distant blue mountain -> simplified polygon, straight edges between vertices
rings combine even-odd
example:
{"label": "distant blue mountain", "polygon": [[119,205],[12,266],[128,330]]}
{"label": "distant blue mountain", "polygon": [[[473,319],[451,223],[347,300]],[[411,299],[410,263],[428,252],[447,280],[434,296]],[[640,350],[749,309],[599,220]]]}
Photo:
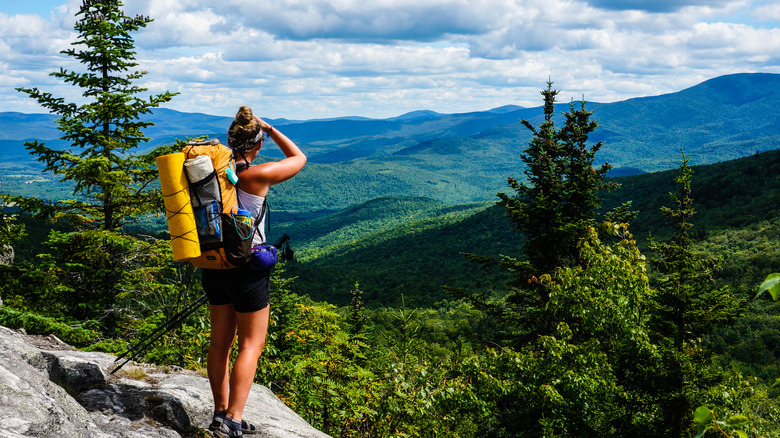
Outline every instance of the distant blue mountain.
{"label": "distant blue mountain", "polygon": [[16,112],[0,112],[0,140],[11,140],[34,139],[46,140],[57,139],[61,134],[54,122],[57,117],[49,114],[28,114]]}
{"label": "distant blue mountain", "polygon": [[431,118],[441,116],[442,114],[433,111],[425,110],[421,110],[419,111],[415,111],[406,113],[400,116],[394,117],[387,120],[398,121],[418,119]]}
{"label": "distant blue mountain", "polygon": [[679,92],[644,98],[637,98],[610,104],[588,105],[602,126],[590,137],[594,140],[604,140],[606,144],[599,158],[625,166],[632,166],[648,171],[672,168],[678,164],[682,148],[693,164],[706,164],[738,158],[760,152],[777,149],[780,145],[780,77],[776,74],[736,74],[716,78]]}
{"label": "distant blue mountain", "polygon": [[[355,117],[313,120],[268,119],[306,151],[310,164],[294,182],[278,189],[287,196],[281,209],[304,210],[314,208],[339,208],[382,196],[406,195],[427,197],[448,202],[465,202],[488,199],[504,187],[507,176],[523,178],[524,167],[518,156],[531,139],[531,133],[519,121],[526,118],[536,127],[543,121],[542,107],[527,108],[507,105],[489,110],[454,114],[442,114],[431,111],[414,111],[387,119]],[[590,136],[590,142],[605,141],[596,160],[613,164],[611,175],[626,175],[676,168],[683,150],[693,165],[731,160],[780,147],[780,74],[736,74],[715,78],[679,92],[612,103],[588,102],[587,107],[601,126]],[[180,112],[162,108],[147,116],[154,124],[144,132],[151,139],[148,148],[171,143],[176,139],[207,135],[224,141],[232,117]],[[30,139],[39,139],[55,147],[65,147],[55,141],[59,136],[53,116],[38,114],[0,113],[0,160],[31,160],[21,143]],[[555,121],[560,127],[570,103],[558,104]],[[271,143],[262,153],[272,158],[282,156]]]}
{"label": "distant blue mountain", "polygon": [[523,107],[515,105],[505,105],[500,107],[499,107],[489,110],[488,111],[488,112],[497,113],[504,113],[511,112],[523,109]]}

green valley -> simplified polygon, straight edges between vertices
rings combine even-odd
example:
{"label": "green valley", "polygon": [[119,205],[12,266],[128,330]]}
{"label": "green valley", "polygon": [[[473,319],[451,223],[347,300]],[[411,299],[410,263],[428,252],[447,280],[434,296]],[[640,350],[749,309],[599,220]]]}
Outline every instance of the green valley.
{"label": "green valley", "polygon": [[[295,248],[299,250],[299,263],[290,264],[286,269],[298,276],[296,290],[333,303],[345,304],[351,287],[357,280],[366,290],[366,301],[375,305],[398,305],[402,293],[407,302],[426,306],[449,297],[440,287],[444,285],[490,290],[496,285],[480,285],[475,279],[476,268],[459,255],[465,252],[493,256],[516,253],[521,241],[521,234],[512,232],[502,209],[489,202],[472,205],[443,206],[433,200],[413,198],[384,198],[357,205],[327,216],[272,227],[272,237],[286,233],[292,236]],[[693,233],[709,253],[728,254],[728,247],[715,252],[708,240],[729,241],[728,235],[756,227],[773,235],[778,232],[776,219],[780,217],[780,151],[771,151],[740,159],[712,165],[694,166],[694,204],[698,214]],[[632,208],[639,213],[630,227],[642,245],[648,234],[663,235],[664,220],[660,212],[674,186],[674,170],[617,178],[621,188],[605,195],[604,205],[607,210],[625,201],[632,201]],[[742,272],[725,281],[745,294],[773,269],[780,265],[780,258],[765,252],[758,266],[751,259],[724,257],[726,273]]]}

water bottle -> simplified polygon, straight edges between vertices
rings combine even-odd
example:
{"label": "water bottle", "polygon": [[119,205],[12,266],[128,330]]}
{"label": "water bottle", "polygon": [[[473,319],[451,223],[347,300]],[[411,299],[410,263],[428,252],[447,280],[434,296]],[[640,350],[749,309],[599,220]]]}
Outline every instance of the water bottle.
{"label": "water bottle", "polygon": [[253,224],[253,219],[250,211],[236,207],[235,206],[232,213],[236,220],[237,221],[242,222],[246,224],[251,228]]}

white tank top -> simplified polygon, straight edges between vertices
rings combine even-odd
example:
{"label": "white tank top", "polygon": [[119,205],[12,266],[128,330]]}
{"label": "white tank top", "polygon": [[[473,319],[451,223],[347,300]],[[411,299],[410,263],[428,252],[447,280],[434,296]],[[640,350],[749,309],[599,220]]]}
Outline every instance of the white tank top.
{"label": "white tank top", "polygon": [[254,234],[252,244],[254,246],[265,244],[266,239],[265,232],[265,213],[260,217],[263,205],[265,203],[266,197],[259,196],[245,192],[236,187],[238,203],[240,208],[250,211],[252,216],[254,219]]}

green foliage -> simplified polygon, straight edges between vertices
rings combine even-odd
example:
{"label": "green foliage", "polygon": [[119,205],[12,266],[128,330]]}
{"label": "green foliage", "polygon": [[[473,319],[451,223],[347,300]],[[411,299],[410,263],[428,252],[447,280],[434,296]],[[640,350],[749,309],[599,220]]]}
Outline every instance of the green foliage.
{"label": "green foliage", "polygon": [[730,437],[736,434],[740,437],[747,438],[748,434],[742,429],[749,423],[749,419],[742,415],[735,415],[730,417],[724,421],[720,421],[716,420],[714,412],[708,408],[701,406],[694,413],[694,418],[699,432],[696,437],[698,438],[702,436],[709,430],[713,430],[719,432],[726,437]]}
{"label": "green foliage", "polygon": [[5,212],[6,202],[7,196],[0,194],[0,251],[2,251],[5,246],[11,245],[18,241],[25,236],[25,228],[23,224],[18,223],[16,215],[13,215]]}
{"label": "green foliage", "polygon": [[157,282],[170,273],[170,249],[167,242],[153,240],[148,242],[126,235],[109,231],[86,231],[65,233],[53,231],[46,244],[52,252],[40,255],[37,263],[26,262],[2,267],[4,275],[0,285],[7,303],[21,310],[33,310],[47,315],[82,321],[87,320],[99,321],[103,331],[111,335],[116,329],[119,320],[133,315],[142,298],[164,287]]}
{"label": "green foliage", "polygon": [[281,371],[274,366],[270,366],[269,375],[273,375],[277,372],[285,373],[281,377],[288,382],[281,390],[283,400],[293,405],[298,413],[311,422],[318,425],[328,433],[337,435],[344,432],[357,429],[363,417],[369,413],[366,389],[372,380],[372,373],[358,365],[357,361],[364,358],[368,346],[360,339],[351,337],[336,325],[337,314],[329,307],[315,309],[310,306],[299,304],[298,309],[300,321],[294,330],[284,334],[288,341],[294,341],[299,344],[296,349],[300,354],[294,354]]}
{"label": "green foliage", "polygon": [[644,389],[653,365],[658,359],[644,327],[644,317],[641,304],[650,293],[643,257],[624,228],[607,224],[603,234],[620,237],[613,243],[602,242],[593,228],[581,249],[584,263],[578,266],[558,269],[554,275],[546,275],[537,280],[549,293],[548,305],[557,323],[556,332],[538,337],[519,349],[492,349],[486,357],[470,362],[471,385],[479,400],[486,404],[480,429],[488,436],[650,436],[645,431],[654,418],[656,408]]}
{"label": "green foliage", "polygon": [[350,310],[347,322],[350,333],[354,335],[360,334],[364,332],[367,317],[366,317],[364,309],[364,303],[362,299],[363,292],[360,288],[357,282],[352,292],[352,298],[349,306]]}
{"label": "green foliage", "polygon": [[62,201],[52,204],[43,199],[17,197],[13,200],[26,210],[37,211],[47,217],[66,218],[76,225],[91,226],[96,220],[104,230],[117,230],[127,218],[152,211],[158,211],[161,204],[159,192],[148,190],[148,185],[157,178],[152,155],[132,155],[141,143],[148,141],[141,131],[152,123],[140,121],[138,117],[172,98],[174,94],[168,92],[146,98],[139,97],[146,89],[132,84],[146,73],[130,70],[138,64],[134,62],[134,42],[130,33],[146,26],[152,20],[139,16],[134,18],[126,16],[121,10],[121,0],[98,2],[84,2],[78,12],[75,26],[78,36],[73,48],[61,52],[84,65],[86,72],[82,73],[63,69],[50,75],[82,89],[82,95],[86,102],[79,105],[35,88],[18,90],[28,95],[49,111],[60,116],[57,122],[63,140],[69,142],[72,148],[63,151],[50,148],[38,141],[26,143],[27,149],[46,165],[45,170],[61,176],[63,181],[74,182],[74,191],[81,198]]}
{"label": "green foliage", "polygon": [[[171,257],[168,253],[161,261],[163,270],[159,271],[147,289],[137,291],[133,301],[129,303],[121,328],[125,334],[122,339],[145,340],[152,332],[172,319],[204,294],[202,289],[198,270],[191,265],[171,262]],[[172,364],[187,368],[196,368],[205,367],[209,341],[209,319],[207,306],[201,306],[147,349],[141,357],[147,362],[154,363]],[[122,352],[127,349],[126,343],[121,342]]]}
{"label": "green foliage", "polygon": [[461,393],[466,386],[450,372],[456,365],[450,354],[443,358],[433,358],[420,338],[414,311],[401,310],[389,312],[394,327],[393,334],[376,330],[381,327],[368,323],[361,334],[348,321],[355,307],[342,313],[330,305],[312,302],[297,296],[283,286],[275,289],[275,302],[279,302],[272,310],[272,320],[267,347],[261,359],[259,378],[306,420],[330,435],[342,437],[419,437],[440,434],[459,436],[457,431],[468,430],[472,423],[448,414],[456,394]]}
{"label": "green foliage", "polygon": [[759,289],[756,298],[764,292],[768,292],[772,297],[772,299],[776,301],[780,295],[780,273],[774,273],[769,275],[759,287]]}
{"label": "green foliage", "polygon": [[[744,315],[729,325],[716,328],[712,334],[704,339],[704,346],[718,354],[718,363],[727,368],[736,367],[742,374],[771,379],[780,374],[777,358],[780,358],[780,329],[777,322],[777,316],[780,311],[780,303],[772,300],[768,292],[757,296],[758,287],[780,264],[780,248],[776,243],[780,228],[780,220],[774,219],[754,223],[737,229],[712,229],[694,245],[695,251],[722,260],[723,268],[716,279],[716,288],[727,286],[741,299],[756,298],[747,302]],[[697,220],[697,228],[701,227],[701,218]],[[702,211],[698,215],[704,216],[706,212]]]}
{"label": "green foliage", "polygon": [[[724,421],[717,420],[713,411],[706,406],[699,406],[694,412],[694,418],[698,432],[697,438],[703,436],[709,431],[713,431],[727,437],[737,435],[741,437],[748,437],[748,429],[754,437],[758,437],[760,432],[768,432],[772,436],[777,436],[780,429],[780,407],[776,404],[771,402],[768,395],[769,389],[756,378],[747,380],[738,375],[730,375],[730,379],[719,386],[711,389],[710,393],[716,395],[710,399],[712,404],[720,406],[725,411],[749,412],[749,415],[734,414]],[[775,285],[774,279],[780,275],[775,273],[769,275],[760,288],[759,294]],[[779,377],[771,387],[778,386]]]}
{"label": "green foliage", "polygon": [[741,375],[733,373],[722,382],[710,388],[703,398],[703,404],[693,411],[694,427],[698,437],[702,436],[713,437],[718,436],[731,437],[735,436],[764,437],[780,437],[780,407],[770,393],[772,389],[755,378],[746,378]]}
{"label": "green foliage", "polygon": [[[453,352],[458,352],[471,349],[478,350],[482,348],[492,340],[492,334],[497,328],[494,320],[486,316],[484,312],[461,300],[437,302],[435,308],[414,308],[414,312],[407,312],[410,324],[419,328],[415,331],[417,338],[426,345],[425,349],[433,358],[443,358]],[[403,334],[398,324],[398,310],[393,308],[384,308],[368,310],[366,326],[373,336],[375,348],[386,349],[391,341],[402,338]]]}
{"label": "green foliage", "polygon": [[53,318],[30,312],[13,309],[8,306],[0,306],[0,325],[11,328],[20,329],[24,329],[26,333],[33,335],[48,335],[53,334],[68,344],[78,347],[85,347],[96,341],[100,337],[99,332],[95,330],[96,322],[92,321],[83,322],[73,326],[62,322],[60,318]]}
{"label": "green foliage", "polygon": [[[773,295],[764,293],[770,291],[778,274],[774,273],[768,275],[759,288],[754,300],[750,302],[744,315],[728,326],[721,328],[714,333],[708,343],[718,355],[718,362],[724,366],[734,367],[744,374],[758,377],[767,381],[773,381],[780,373],[776,358],[780,356],[780,322],[777,317],[778,305]],[[768,295],[772,300],[762,300]]]}

